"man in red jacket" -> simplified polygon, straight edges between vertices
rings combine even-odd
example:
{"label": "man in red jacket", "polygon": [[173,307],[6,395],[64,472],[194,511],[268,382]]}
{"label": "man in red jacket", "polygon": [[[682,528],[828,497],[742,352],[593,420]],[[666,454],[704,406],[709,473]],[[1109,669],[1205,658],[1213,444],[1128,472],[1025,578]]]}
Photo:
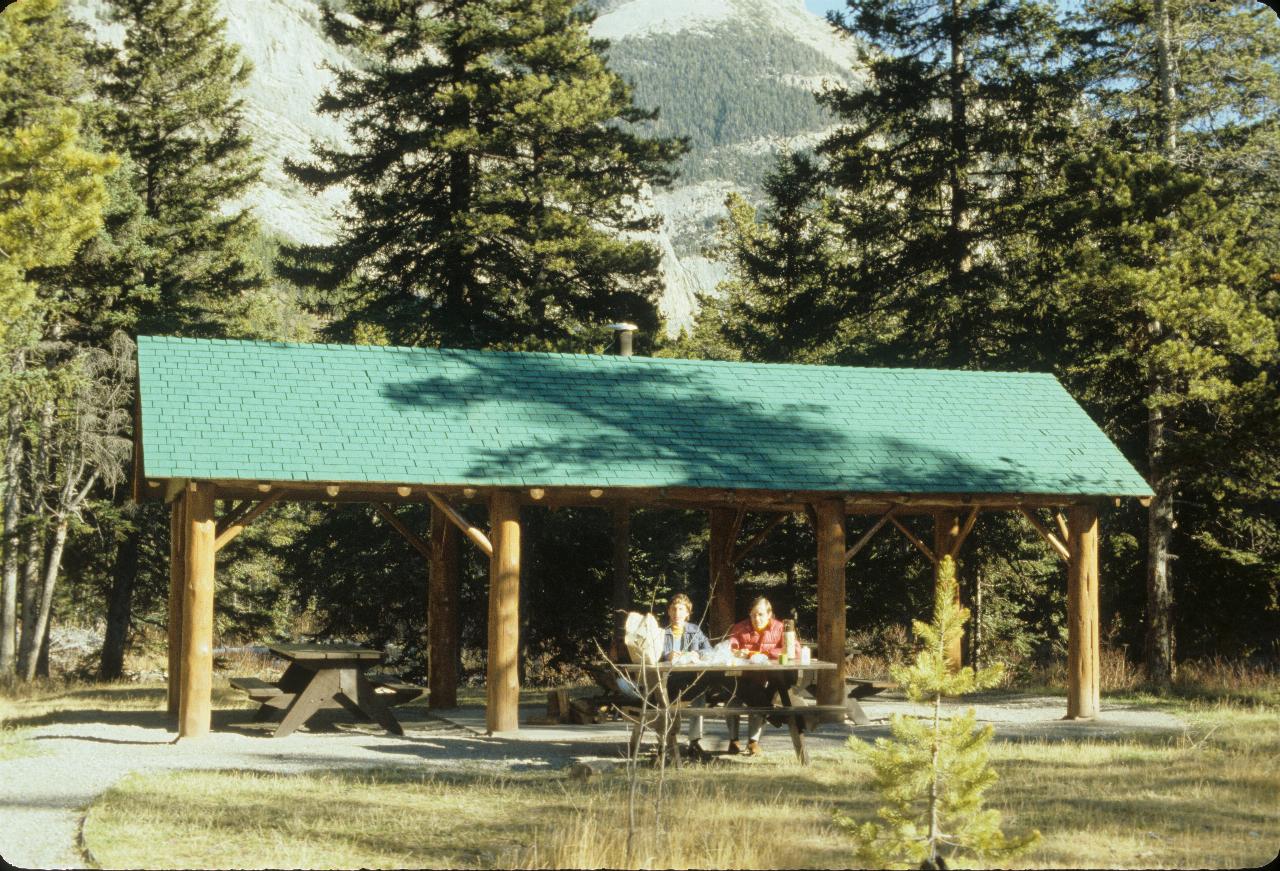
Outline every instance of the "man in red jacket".
{"label": "man in red jacket", "polygon": [[[774,617],[771,602],[760,596],[752,605],[748,618],[735,624],[728,635],[732,647],[738,655],[747,656],[757,653],[765,655],[776,662],[783,651],[784,625]],[[777,689],[772,681],[761,675],[744,675],[738,685],[738,691],[747,706],[771,706]],[[759,743],[765,718],[753,713],[748,720],[748,754],[754,756],[762,754]],[[740,716],[727,717],[730,736],[728,752],[733,755],[741,752],[738,744]]]}

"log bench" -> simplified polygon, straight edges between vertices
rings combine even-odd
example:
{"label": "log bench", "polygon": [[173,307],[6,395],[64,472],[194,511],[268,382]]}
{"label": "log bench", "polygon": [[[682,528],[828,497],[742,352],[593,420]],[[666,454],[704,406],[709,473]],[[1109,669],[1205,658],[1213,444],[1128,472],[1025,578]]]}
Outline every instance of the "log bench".
{"label": "log bench", "polygon": [[392,697],[386,700],[392,706],[402,705],[418,698],[426,692],[424,688],[405,681],[397,675],[375,674],[367,674],[366,678],[380,695],[388,695]]}
{"label": "log bench", "polygon": [[[834,720],[842,721],[847,713],[846,705],[828,705],[756,706],[734,705],[700,706],[676,703],[667,709],[673,718],[670,724],[669,740],[678,767],[679,761],[678,737],[681,718],[685,716],[722,717],[760,715],[770,719],[786,720],[798,761],[803,765],[810,763],[803,735],[819,723]],[[633,723],[629,747],[630,755],[634,756],[638,750],[644,728],[655,726],[662,715],[662,709],[654,707],[627,706],[621,709]]]}
{"label": "log bench", "polygon": [[254,677],[234,677],[229,680],[232,687],[246,692],[250,700],[259,703],[260,707],[254,715],[254,722],[264,722],[273,718],[276,712],[286,710],[296,697],[296,693],[283,691],[279,686]]}

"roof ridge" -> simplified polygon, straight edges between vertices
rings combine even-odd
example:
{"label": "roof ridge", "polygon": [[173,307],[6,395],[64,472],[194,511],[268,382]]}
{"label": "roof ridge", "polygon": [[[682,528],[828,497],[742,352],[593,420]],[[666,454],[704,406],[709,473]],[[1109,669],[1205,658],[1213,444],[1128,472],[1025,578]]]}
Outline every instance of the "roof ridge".
{"label": "roof ridge", "polygon": [[655,365],[659,364],[727,366],[808,371],[821,370],[834,370],[887,373],[936,374],[949,376],[998,377],[1046,377],[1058,380],[1055,374],[1047,371],[1015,370],[947,369],[932,367],[882,366],[876,365],[854,366],[848,365],[711,359],[705,358],[638,356],[625,357],[614,354],[444,347],[383,345],[318,342],[290,342],[277,340],[138,335],[138,342],[227,345],[371,352],[473,355],[477,354],[532,358],[581,359],[616,361],[618,365]]}

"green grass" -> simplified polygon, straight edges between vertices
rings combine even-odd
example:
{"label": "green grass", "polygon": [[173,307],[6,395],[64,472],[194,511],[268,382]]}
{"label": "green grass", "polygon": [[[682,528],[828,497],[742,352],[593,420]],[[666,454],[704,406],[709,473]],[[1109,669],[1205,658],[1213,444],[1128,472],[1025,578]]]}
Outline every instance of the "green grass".
{"label": "green grass", "polygon": [[[833,810],[870,820],[877,804],[868,787],[868,770],[845,750],[818,756],[808,769],[796,765],[785,753],[668,773],[663,826],[655,831],[650,791],[641,803],[639,850],[626,856],[627,779],[618,773],[578,784],[557,773],[520,773],[498,779],[487,773],[434,774],[425,763],[422,772],[389,771],[280,775],[240,771],[131,776],[102,797],[89,811],[84,830],[86,844],[99,864],[110,867],[619,867],[848,867],[853,845],[830,824]],[[1003,811],[1007,830],[1038,828],[1045,836],[1037,848],[1017,861],[1019,867],[1244,867],[1261,865],[1275,856],[1280,828],[1280,725],[1273,709],[1172,702],[1193,726],[1188,736],[1079,741],[999,742],[992,749],[1000,779],[987,802]],[[643,786],[652,791],[652,773],[646,773]]]}

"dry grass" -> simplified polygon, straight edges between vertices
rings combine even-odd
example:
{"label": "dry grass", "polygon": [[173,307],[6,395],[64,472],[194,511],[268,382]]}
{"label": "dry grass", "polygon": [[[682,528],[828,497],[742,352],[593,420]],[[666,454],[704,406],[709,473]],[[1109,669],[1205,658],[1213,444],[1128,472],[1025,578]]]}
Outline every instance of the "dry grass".
{"label": "dry grass", "polygon": [[[1171,693],[1178,698],[1208,702],[1222,701],[1249,704],[1280,705],[1280,674],[1273,668],[1218,657],[1180,662]],[[1103,695],[1140,698],[1146,702],[1157,698],[1142,665],[1130,661],[1122,648],[1103,643],[1100,648],[1099,671],[1100,687]],[[1026,665],[1007,669],[1003,688],[1063,695],[1066,691],[1067,665],[1065,658],[1043,665]],[[847,658],[849,673],[860,677],[888,679],[891,666],[902,663],[903,658],[896,647],[890,645],[885,652],[858,652]]]}
{"label": "dry grass", "polygon": [[[704,867],[848,867],[853,845],[830,824],[833,809],[862,820],[872,818],[876,802],[867,787],[868,770],[843,750],[802,769],[784,755],[669,772],[662,829],[654,831],[651,802],[641,804],[641,851],[629,861],[626,852],[626,777],[615,774],[581,785],[556,773],[440,776],[386,772],[284,776],[237,772],[137,776],[124,781],[92,808],[85,826],[86,842],[100,864],[110,867]],[[993,759],[1001,776],[988,801],[1003,811],[1008,829],[1039,828],[1045,839],[1018,867],[1245,867],[1261,865],[1275,856],[1280,820],[1280,724],[1273,711],[1183,705],[1194,726],[1190,737],[1102,742],[1005,742],[994,745]]]}

